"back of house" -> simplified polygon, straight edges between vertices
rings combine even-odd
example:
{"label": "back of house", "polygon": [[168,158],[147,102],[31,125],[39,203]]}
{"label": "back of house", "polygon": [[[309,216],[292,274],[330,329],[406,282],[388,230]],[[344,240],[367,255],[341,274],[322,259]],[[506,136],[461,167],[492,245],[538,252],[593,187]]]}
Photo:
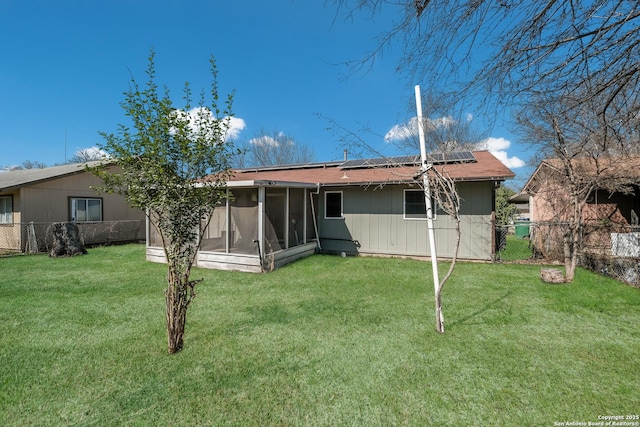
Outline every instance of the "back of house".
{"label": "back of house", "polygon": [[[418,156],[387,159],[373,159],[250,168],[237,170],[227,184],[229,197],[225,205],[219,207],[206,231],[198,261],[199,265],[214,268],[265,271],[318,251],[326,253],[424,257],[430,256],[427,235],[427,226],[424,193],[415,178],[420,168]],[[515,175],[488,151],[476,151],[434,162],[433,167],[452,178],[462,200],[461,213],[462,239],[458,257],[470,260],[492,260],[495,254],[495,189],[506,179]],[[455,244],[455,230],[453,219],[436,207],[435,215],[437,257],[448,258],[453,256]],[[162,261],[163,257],[152,231],[147,259]]]}

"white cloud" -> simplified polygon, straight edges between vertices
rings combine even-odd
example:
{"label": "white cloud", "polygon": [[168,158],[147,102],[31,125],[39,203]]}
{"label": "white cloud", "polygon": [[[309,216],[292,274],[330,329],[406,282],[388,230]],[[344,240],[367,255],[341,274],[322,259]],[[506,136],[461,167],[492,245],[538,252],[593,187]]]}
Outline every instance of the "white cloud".
{"label": "white cloud", "polygon": [[75,152],[75,156],[80,159],[87,160],[87,161],[92,160],[100,160],[104,158],[109,158],[108,153],[95,146],[86,148],[80,149]]}
{"label": "white cloud", "polygon": [[[450,126],[456,123],[456,120],[449,116],[445,116],[435,119],[426,119],[427,123],[426,122],[426,127],[429,128],[429,127],[434,128],[434,129],[439,127]],[[472,117],[473,116],[467,115],[468,122],[469,121],[471,121]]]}
{"label": "white cloud", "polygon": [[[418,136],[418,117],[412,117],[408,122],[394,126],[386,133],[384,138],[386,142],[393,142],[400,141],[416,137]],[[455,119],[449,116],[444,116],[434,119],[424,118],[424,123],[426,129],[436,129],[442,127],[449,126],[455,122]],[[467,120],[470,121],[474,118],[472,115],[468,113]]]}
{"label": "white cloud", "polygon": [[406,123],[393,126],[390,130],[386,133],[384,138],[386,142],[392,142],[404,140],[418,135],[418,122],[417,117],[414,117]]}
{"label": "white cloud", "polygon": [[243,119],[235,117],[229,117],[229,127],[227,130],[227,140],[232,139],[236,139],[239,135],[241,131],[245,129],[246,125],[245,121]]}
{"label": "white cloud", "polygon": [[256,146],[267,147],[280,147],[278,146],[293,147],[295,144],[295,140],[288,136],[282,131],[273,134],[273,136],[269,135],[262,135],[258,137],[250,139],[249,143]]}
{"label": "white cloud", "polygon": [[525,162],[516,156],[509,157],[507,151],[510,148],[511,142],[504,138],[497,138],[491,137],[480,144],[478,148],[488,150],[506,166],[510,168],[517,168],[525,166]]}
{"label": "white cloud", "polygon": [[[510,168],[519,168],[525,166],[525,162],[516,156],[509,157],[508,152],[511,145],[510,141],[504,138],[500,138],[490,137],[478,145],[477,148],[489,151],[504,164]],[[418,121],[417,117],[413,117],[408,122],[393,126],[386,134],[384,138],[388,143],[404,140],[418,136]],[[435,129],[455,124],[455,119],[449,116],[443,116],[435,119],[425,119],[425,127]],[[472,114],[467,114],[466,120],[470,122],[473,118]]]}
{"label": "white cloud", "polygon": [[257,138],[253,138],[249,140],[249,143],[253,145],[260,146],[265,146],[276,147],[280,145],[278,141],[272,137],[267,135],[264,135]]}
{"label": "white cloud", "polygon": [[[207,107],[195,107],[186,113],[181,110],[177,110],[176,113],[177,117],[184,120],[188,120],[191,133],[194,136],[199,133],[199,127],[198,122],[204,122],[205,126],[209,121],[216,119],[213,114]],[[235,117],[226,117],[222,120],[225,120],[228,126],[225,133],[225,141],[231,140],[237,138],[241,131],[247,126],[243,119]],[[216,138],[216,135],[209,135],[210,138]]]}

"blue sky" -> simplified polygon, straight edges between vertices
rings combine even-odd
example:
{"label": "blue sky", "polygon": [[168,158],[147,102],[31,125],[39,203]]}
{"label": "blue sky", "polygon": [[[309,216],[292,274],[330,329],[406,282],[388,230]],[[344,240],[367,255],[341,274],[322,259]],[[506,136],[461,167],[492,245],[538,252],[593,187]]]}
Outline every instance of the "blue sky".
{"label": "blue sky", "polygon": [[[210,86],[209,57],[213,54],[218,65],[220,89],[223,95],[235,89],[233,110],[240,123],[238,141],[250,141],[260,130],[280,131],[313,148],[318,161],[342,159],[344,146],[330,129],[329,117],[354,133],[366,128],[371,132],[360,133],[362,139],[384,155],[393,155],[393,150],[383,138],[391,129],[408,121],[416,82],[409,82],[396,72],[397,60],[392,48],[379,58],[368,71],[350,74],[345,62],[359,57],[376,46],[376,38],[388,23],[385,16],[368,19],[362,15],[351,21],[336,15],[336,9],[320,0],[220,1],[111,0],[107,1],[50,0],[0,0],[0,38],[4,42],[0,78],[0,166],[18,165],[27,160],[43,162],[49,165],[63,162],[77,151],[103,143],[99,131],[114,132],[126,119],[120,105],[132,75],[143,84],[149,49],[155,49],[158,82],[169,87],[177,106],[181,106],[182,86],[188,80],[196,93]],[[525,149],[507,128],[497,125],[490,130],[492,149],[524,180],[528,168],[517,166],[529,158]]]}

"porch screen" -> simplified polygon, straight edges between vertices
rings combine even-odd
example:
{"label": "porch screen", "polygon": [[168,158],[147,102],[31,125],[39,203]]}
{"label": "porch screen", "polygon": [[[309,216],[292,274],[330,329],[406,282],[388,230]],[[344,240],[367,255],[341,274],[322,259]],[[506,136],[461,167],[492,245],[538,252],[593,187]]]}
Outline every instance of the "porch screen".
{"label": "porch screen", "polygon": [[208,225],[203,222],[202,226],[206,227],[201,242],[201,250],[208,251],[213,251],[226,252],[226,239],[227,227],[226,202],[215,207],[211,218]]}
{"label": "porch screen", "polygon": [[149,241],[148,243],[150,247],[162,247],[162,241],[159,233],[158,232],[156,228],[153,224],[149,224]]}
{"label": "porch screen", "polygon": [[316,230],[315,223],[315,219],[316,211],[319,205],[318,202],[318,194],[308,193],[308,196],[306,197],[307,213],[307,220],[305,225],[306,229],[307,241],[311,241],[317,237],[315,231]]}
{"label": "porch screen", "polygon": [[148,245],[151,247],[163,247],[162,240],[160,234],[153,223],[156,221],[157,217],[158,216],[152,215],[151,220],[153,221],[148,222],[147,227],[148,225],[148,235],[149,233]]}
{"label": "porch screen", "polygon": [[231,194],[232,198],[230,205],[230,221],[229,250],[231,253],[252,254],[257,255],[258,223],[258,188],[247,188],[245,189],[234,189]]}
{"label": "porch screen", "polygon": [[226,204],[216,207],[210,222],[204,234],[200,250],[206,251],[258,255],[258,246],[256,242],[258,238],[258,188],[241,188],[231,190],[230,195],[231,199],[228,211]]}
{"label": "porch screen", "polygon": [[294,247],[304,243],[304,227],[305,191],[304,189],[296,188],[291,188],[289,196],[289,232],[288,247]]}
{"label": "porch screen", "polygon": [[[234,188],[230,193],[231,198],[228,205],[221,205],[215,209],[212,218],[205,231],[201,245],[201,250],[207,251],[254,255],[259,255],[258,241],[259,231],[260,207],[258,203],[258,188]],[[305,230],[312,236],[313,227],[311,213],[306,214],[307,224],[305,224],[305,189],[265,188],[265,194],[262,229],[264,235],[260,250],[263,255],[269,253],[304,244]]]}
{"label": "porch screen", "polygon": [[230,252],[234,253],[257,254],[258,224],[258,206],[231,206],[231,222],[230,245]]}
{"label": "porch screen", "polygon": [[265,253],[274,252],[286,247],[286,226],[287,190],[284,188],[265,188],[265,221],[264,225],[265,239]]}

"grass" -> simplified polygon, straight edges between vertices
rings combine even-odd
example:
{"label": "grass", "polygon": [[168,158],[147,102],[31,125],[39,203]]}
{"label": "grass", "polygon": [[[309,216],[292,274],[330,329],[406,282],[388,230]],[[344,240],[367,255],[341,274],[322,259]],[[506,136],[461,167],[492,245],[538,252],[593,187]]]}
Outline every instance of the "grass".
{"label": "grass", "polygon": [[0,318],[3,345],[0,352],[0,422],[3,426],[42,425],[186,425],[335,425],[546,426],[568,421],[597,422],[599,415],[637,414],[640,409],[640,290],[580,269],[573,284],[548,286],[539,280],[539,266],[459,263],[443,295],[446,334],[436,334],[429,264],[412,260],[314,256],[265,275],[199,270],[193,276],[206,278],[188,315],[185,348],[178,355],[166,355],[163,293],[165,266],[145,262],[143,245],[95,248],[85,256],[65,259],[31,256],[0,259]]}
{"label": "grass", "polygon": [[525,239],[514,235],[506,235],[506,245],[499,255],[500,260],[508,262],[522,260],[527,260],[531,258],[532,252],[529,239]]}

